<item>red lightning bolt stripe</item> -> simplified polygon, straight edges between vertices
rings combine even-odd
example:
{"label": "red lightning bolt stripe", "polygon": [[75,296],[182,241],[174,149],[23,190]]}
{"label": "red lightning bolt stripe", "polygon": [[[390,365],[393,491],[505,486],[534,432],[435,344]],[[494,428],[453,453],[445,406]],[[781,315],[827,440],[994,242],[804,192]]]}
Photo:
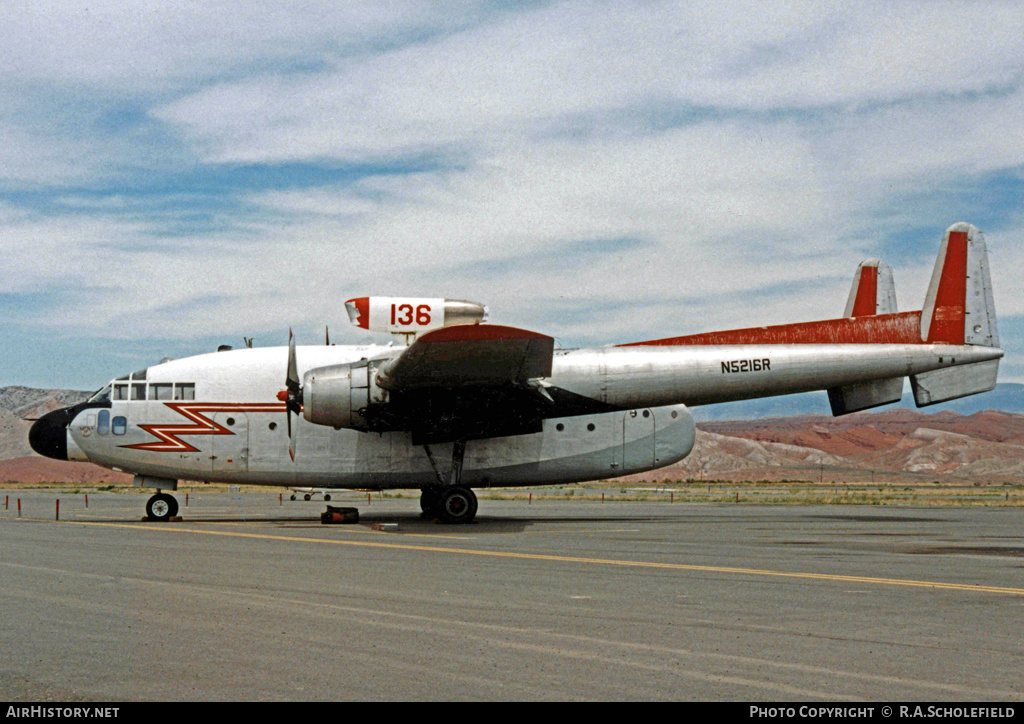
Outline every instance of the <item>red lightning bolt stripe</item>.
{"label": "red lightning bolt stripe", "polygon": [[232,435],[236,433],[210,419],[205,415],[218,412],[286,412],[286,405],[279,403],[217,403],[165,402],[167,407],[193,422],[193,424],[139,424],[141,428],[161,441],[121,446],[126,448],[159,452],[197,452],[198,448],[180,439],[179,435]]}

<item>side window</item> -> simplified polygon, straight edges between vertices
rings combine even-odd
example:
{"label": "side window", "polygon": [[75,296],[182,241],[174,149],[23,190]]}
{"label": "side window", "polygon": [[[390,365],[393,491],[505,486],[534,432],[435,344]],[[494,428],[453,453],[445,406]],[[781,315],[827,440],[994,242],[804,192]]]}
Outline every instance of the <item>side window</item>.
{"label": "side window", "polygon": [[128,388],[128,383],[116,383],[113,388],[113,400],[121,401],[129,399]]}
{"label": "side window", "polygon": [[174,398],[176,400],[195,400],[195,383],[175,383]]}
{"label": "side window", "polygon": [[123,435],[126,433],[127,425],[126,417],[122,416],[115,416],[112,421],[111,431],[115,435]]}
{"label": "side window", "polygon": [[145,383],[133,383],[131,386],[131,400],[145,400],[146,387]]}
{"label": "side window", "polygon": [[150,383],[149,390],[148,399],[153,400],[168,400],[172,399],[173,383]]}
{"label": "side window", "polygon": [[98,412],[98,420],[97,431],[99,435],[107,435],[110,431],[110,411],[105,409]]}

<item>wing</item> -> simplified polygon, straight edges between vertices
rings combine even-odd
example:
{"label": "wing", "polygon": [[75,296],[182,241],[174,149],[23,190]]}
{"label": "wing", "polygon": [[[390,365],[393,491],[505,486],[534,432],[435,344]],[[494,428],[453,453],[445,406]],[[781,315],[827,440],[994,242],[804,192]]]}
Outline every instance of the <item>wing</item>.
{"label": "wing", "polygon": [[551,375],[554,341],[551,337],[526,330],[498,325],[476,324],[446,327],[423,334],[398,357],[382,365],[377,372],[377,384],[388,392],[387,402],[369,407],[364,413],[374,427],[406,429],[412,431],[414,444],[459,440],[538,432],[552,402],[537,380]]}
{"label": "wing", "polygon": [[552,337],[517,328],[497,325],[460,325],[443,328],[424,334],[405,351],[378,371],[378,385],[390,391],[395,391],[439,387],[453,389],[471,386],[524,385],[531,379],[549,377],[551,373],[554,341]]}

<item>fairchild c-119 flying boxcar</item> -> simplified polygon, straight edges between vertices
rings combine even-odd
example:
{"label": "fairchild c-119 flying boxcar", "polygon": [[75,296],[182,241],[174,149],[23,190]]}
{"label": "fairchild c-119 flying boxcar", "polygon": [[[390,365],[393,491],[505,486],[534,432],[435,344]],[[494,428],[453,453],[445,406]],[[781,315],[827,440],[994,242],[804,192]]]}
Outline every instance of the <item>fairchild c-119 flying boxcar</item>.
{"label": "fairchild c-119 flying boxcar", "polygon": [[454,523],[472,521],[478,509],[474,487],[544,485],[607,478],[652,470],[681,460],[693,449],[695,430],[689,406],[826,389],[833,413],[839,415],[899,401],[908,376],[919,407],[993,389],[1001,356],[985,243],[977,228],[960,222],[945,233],[922,311],[897,312],[891,269],[875,259],[858,267],[843,317],[830,320],[706,333],[596,348],[555,350],[553,338],[531,331],[486,323],[486,308],[472,302],[415,298],[358,298],[345,303],[353,324],[398,336],[401,345],[313,346],[237,349],[167,361],[114,380],[83,403],[49,413],[34,423],[28,439],[36,452],[56,459],[85,461],[136,474],[135,484],[159,490],[146,504],[150,519],[167,519],[177,513],[174,491],[179,479],[311,488],[420,488],[423,513]]}

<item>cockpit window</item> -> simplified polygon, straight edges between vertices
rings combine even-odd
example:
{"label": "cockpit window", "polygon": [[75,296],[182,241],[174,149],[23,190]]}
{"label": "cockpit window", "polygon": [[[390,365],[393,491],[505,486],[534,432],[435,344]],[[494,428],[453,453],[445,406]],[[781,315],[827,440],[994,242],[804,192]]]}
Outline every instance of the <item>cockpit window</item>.
{"label": "cockpit window", "polygon": [[185,383],[179,382],[150,382],[147,389],[147,383],[143,381],[136,382],[133,375],[132,380],[127,382],[116,380],[106,387],[96,393],[90,398],[91,402],[114,400],[115,401],[173,400],[191,401],[196,399],[194,382]]}
{"label": "cockpit window", "polygon": [[89,397],[87,401],[90,403],[111,401],[111,385],[107,385],[107,386],[99,390]]}

